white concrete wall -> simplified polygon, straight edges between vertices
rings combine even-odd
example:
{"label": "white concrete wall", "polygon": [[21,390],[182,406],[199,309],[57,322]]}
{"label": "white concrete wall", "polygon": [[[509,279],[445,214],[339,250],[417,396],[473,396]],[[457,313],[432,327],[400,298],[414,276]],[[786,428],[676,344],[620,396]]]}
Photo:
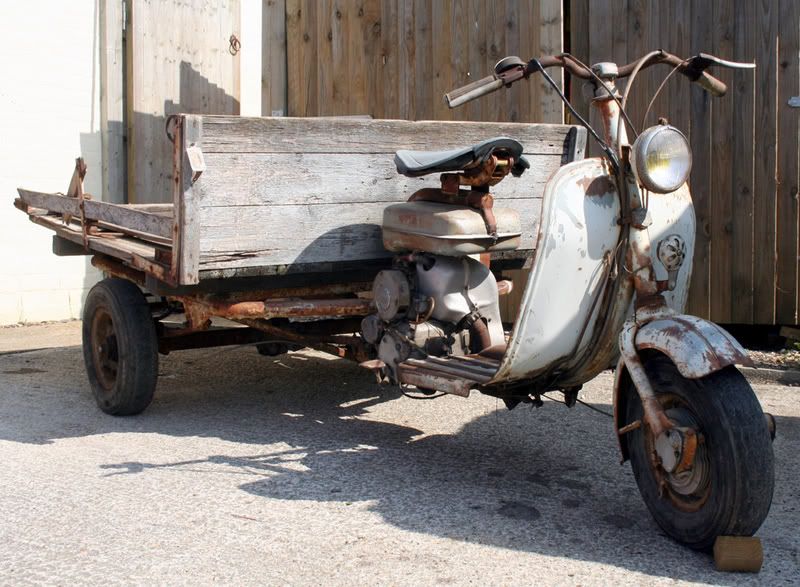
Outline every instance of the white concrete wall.
{"label": "white concrete wall", "polygon": [[[84,257],[57,257],[51,253],[52,232],[31,223],[12,205],[18,187],[50,192],[66,191],[76,157],[83,156],[87,163],[86,191],[99,197],[102,192],[100,135],[97,5],[101,0],[28,0],[23,3],[1,3],[0,8],[0,325],[78,318],[86,292],[101,276]],[[261,0],[242,0],[242,32],[241,111],[243,115],[259,115],[261,99]]]}
{"label": "white concrete wall", "polygon": [[101,194],[101,157],[99,131],[99,71],[97,65],[96,28],[97,16],[95,0],[28,0],[23,3],[4,3],[0,9],[0,228],[0,325],[74,318],[79,316],[82,299],[99,275],[83,257],[56,258],[51,251],[51,232],[28,221],[27,217],[12,206],[18,186],[44,191],[66,191],[76,157],[82,155],[89,165],[85,185],[88,193]]}

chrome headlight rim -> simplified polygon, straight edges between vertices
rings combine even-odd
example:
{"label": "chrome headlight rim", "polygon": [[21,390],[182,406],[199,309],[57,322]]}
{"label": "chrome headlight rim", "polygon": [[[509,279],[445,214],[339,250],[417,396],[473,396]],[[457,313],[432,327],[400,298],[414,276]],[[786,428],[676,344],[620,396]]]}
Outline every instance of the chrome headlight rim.
{"label": "chrome headlight rim", "polygon": [[[692,152],[687,138],[680,130],[670,124],[661,124],[646,129],[635,139],[631,153],[631,163],[639,184],[647,190],[655,193],[664,194],[673,192],[680,188],[688,180],[692,166]],[[679,174],[672,178],[666,177],[659,177],[655,170],[648,167],[653,142],[657,137],[663,139],[665,136],[675,141],[674,146],[678,148],[677,156],[672,159],[684,167]],[[684,161],[677,161],[682,157]]]}

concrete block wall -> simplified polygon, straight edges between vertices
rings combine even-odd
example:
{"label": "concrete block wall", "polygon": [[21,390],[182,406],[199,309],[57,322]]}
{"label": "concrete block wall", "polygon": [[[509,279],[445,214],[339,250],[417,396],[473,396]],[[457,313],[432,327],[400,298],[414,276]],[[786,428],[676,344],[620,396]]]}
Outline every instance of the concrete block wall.
{"label": "concrete block wall", "polygon": [[74,318],[79,316],[83,298],[98,276],[85,257],[58,258],[51,253],[51,232],[30,223],[12,204],[19,186],[45,191],[66,191],[76,156],[84,156],[89,168],[85,185],[88,193],[101,194],[101,156],[99,126],[99,71],[97,65],[97,8],[93,0],[65,2],[30,0],[22,4],[4,7],[0,24],[0,57],[2,76],[0,84],[0,249],[0,325]]}
{"label": "concrete block wall", "polygon": [[[83,156],[87,163],[86,191],[99,198],[102,194],[102,157],[100,135],[100,78],[98,58],[98,3],[106,0],[29,0],[24,3],[3,7],[0,23],[0,217],[0,326],[6,325],[78,318],[88,290],[101,276],[84,257],[56,257],[51,250],[52,232],[33,224],[12,205],[18,187],[51,192],[66,192],[76,157]],[[241,111],[243,115],[259,115],[261,83],[261,0],[242,0],[242,84]]]}

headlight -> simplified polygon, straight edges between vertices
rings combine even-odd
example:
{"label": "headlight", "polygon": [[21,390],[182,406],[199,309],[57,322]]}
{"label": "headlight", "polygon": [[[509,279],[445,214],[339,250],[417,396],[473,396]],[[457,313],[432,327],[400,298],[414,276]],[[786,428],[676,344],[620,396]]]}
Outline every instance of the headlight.
{"label": "headlight", "polygon": [[643,131],[635,140],[632,151],[632,160],[633,168],[641,185],[648,190],[657,193],[667,193],[677,190],[688,178],[691,170],[692,160],[691,151],[686,137],[677,129],[669,125],[659,125]]}

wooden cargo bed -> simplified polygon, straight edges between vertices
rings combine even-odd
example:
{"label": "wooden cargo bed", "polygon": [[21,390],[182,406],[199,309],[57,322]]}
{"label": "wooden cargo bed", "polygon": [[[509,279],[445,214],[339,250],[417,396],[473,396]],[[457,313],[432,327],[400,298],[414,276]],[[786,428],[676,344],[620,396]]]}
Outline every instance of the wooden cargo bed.
{"label": "wooden cargo bed", "polygon": [[77,245],[72,250],[62,249],[61,254],[103,253],[174,287],[223,278],[333,271],[382,266],[390,255],[383,249],[380,228],[383,210],[387,204],[404,201],[418,188],[439,186],[438,174],[409,179],[396,173],[393,156],[397,149],[440,150],[466,146],[500,135],[519,140],[532,167],[520,178],[507,178],[492,190],[498,205],[518,210],[523,226],[521,254],[529,254],[535,246],[542,192],[547,179],[560,165],[584,157],[586,130],[574,126],[501,123],[437,122],[320,118],[250,118],[234,116],[180,115],[172,118],[169,124],[174,145],[174,191],[171,204],[121,205],[20,189],[17,206],[27,211],[33,221],[55,231],[58,236]]}

